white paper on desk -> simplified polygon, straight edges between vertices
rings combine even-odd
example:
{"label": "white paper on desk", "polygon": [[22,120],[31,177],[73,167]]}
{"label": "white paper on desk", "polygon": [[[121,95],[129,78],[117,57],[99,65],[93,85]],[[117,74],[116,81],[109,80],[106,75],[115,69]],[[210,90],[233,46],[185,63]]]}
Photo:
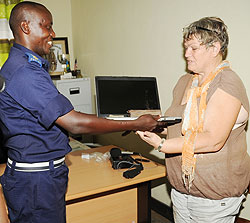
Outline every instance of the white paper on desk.
{"label": "white paper on desk", "polygon": [[96,162],[102,162],[108,160],[110,158],[110,154],[109,152],[103,153],[99,152],[95,152],[93,153],[82,153],[81,158],[84,159],[95,159]]}

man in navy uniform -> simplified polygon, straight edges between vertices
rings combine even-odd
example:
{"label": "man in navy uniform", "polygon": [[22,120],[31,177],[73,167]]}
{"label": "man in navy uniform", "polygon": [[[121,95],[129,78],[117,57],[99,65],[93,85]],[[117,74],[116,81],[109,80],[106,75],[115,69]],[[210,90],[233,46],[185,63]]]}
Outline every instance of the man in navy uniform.
{"label": "man in navy uniform", "polygon": [[93,115],[76,112],[68,99],[58,92],[53,83],[48,72],[48,62],[40,56],[49,53],[55,33],[52,28],[52,16],[46,7],[38,3],[25,1],[16,5],[12,10],[9,23],[14,36],[15,42],[10,52],[9,57],[0,72],[6,80],[5,90],[0,95],[0,126],[4,136],[5,146],[8,150],[8,160],[6,169],[1,181],[8,208],[10,220],[16,223],[61,223],[66,222],[65,211],[65,195],[68,179],[68,169],[64,162],[65,155],[71,151],[67,132],[75,134],[94,134],[130,130],[153,130],[158,122],[150,115],[145,115],[133,121],[115,121],[99,118]]}

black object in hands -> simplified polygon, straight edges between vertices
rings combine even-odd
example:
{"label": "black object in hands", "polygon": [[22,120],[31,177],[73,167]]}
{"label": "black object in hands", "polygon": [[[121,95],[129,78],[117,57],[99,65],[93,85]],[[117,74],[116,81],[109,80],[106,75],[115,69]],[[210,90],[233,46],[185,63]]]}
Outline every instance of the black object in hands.
{"label": "black object in hands", "polygon": [[164,128],[168,128],[167,127],[181,122],[182,120],[182,118],[180,117],[163,116],[161,116],[157,121],[157,125],[155,129],[151,132],[160,133],[165,130],[164,129]]}
{"label": "black object in hands", "polygon": [[[167,128],[167,127],[181,122],[182,120],[182,118],[180,117],[165,116],[161,116],[157,121],[157,125],[155,129],[151,130],[153,131],[151,132],[160,133],[165,129],[163,128]],[[127,135],[131,132],[133,132],[129,130],[122,133],[122,136],[126,136]]]}
{"label": "black object in hands", "polygon": [[180,123],[182,121],[182,117],[168,116],[162,116],[156,121],[159,123],[167,124],[170,125]]}
{"label": "black object in hands", "polygon": [[168,126],[161,127],[157,126],[156,128],[151,131],[155,133],[159,133],[163,132],[165,127],[166,127]]}

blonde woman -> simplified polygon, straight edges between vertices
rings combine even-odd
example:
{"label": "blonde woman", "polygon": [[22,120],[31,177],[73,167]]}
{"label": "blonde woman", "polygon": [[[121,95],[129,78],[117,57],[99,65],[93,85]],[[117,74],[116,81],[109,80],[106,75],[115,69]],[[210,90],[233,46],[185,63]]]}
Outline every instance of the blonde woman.
{"label": "blonde woman", "polygon": [[173,188],[171,194],[175,223],[189,222],[216,223],[233,223],[240,209],[244,195],[250,181],[250,158],[247,152],[246,139],[246,126],[249,116],[249,103],[244,86],[238,75],[230,67],[229,62],[224,60],[227,52],[228,39],[227,27],[221,19],[216,17],[205,17],[191,24],[184,29],[183,38],[187,68],[190,72],[180,78],[173,91],[173,101],[170,107],[166,112],[166,116],[183,116],[183,122],[170,127],[162,133],[167,135],[166,139],[150,132],[137,132],[141,138],[161,152],[166,153],[166,163],[168,179]]}

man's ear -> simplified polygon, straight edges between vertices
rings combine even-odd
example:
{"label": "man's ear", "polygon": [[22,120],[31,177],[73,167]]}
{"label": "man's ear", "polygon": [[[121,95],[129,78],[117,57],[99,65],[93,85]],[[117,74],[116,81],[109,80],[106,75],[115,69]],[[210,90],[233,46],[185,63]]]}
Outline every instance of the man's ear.
{"label": "man's ear", "polygon": [[30,33],[30,29],[28,24],[27,21],[22,21],[20,25],[21,29],[25,34],[29,34]]}

